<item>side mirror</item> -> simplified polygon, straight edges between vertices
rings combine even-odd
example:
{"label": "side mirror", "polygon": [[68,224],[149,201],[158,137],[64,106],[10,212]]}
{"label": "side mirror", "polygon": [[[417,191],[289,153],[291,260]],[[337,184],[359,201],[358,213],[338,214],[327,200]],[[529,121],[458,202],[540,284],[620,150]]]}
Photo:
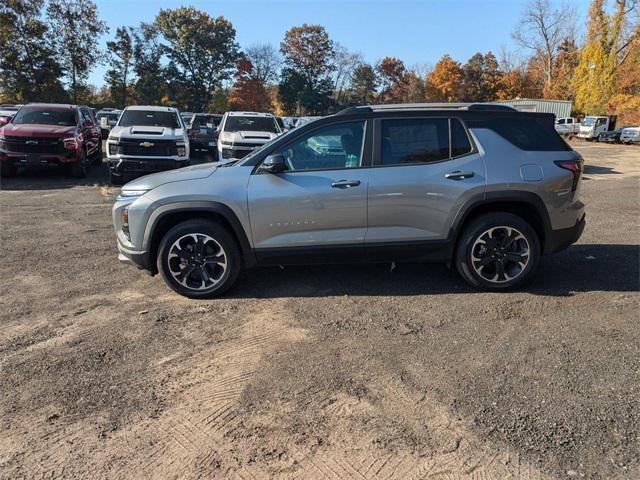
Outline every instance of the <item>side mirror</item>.
{"label": "side mirror", "polygon": [[0,126],[3,126],[9,123],[10,119],[10,117],[4,116],[0,116]]}
{"label": "side mirror", "polygon": [[281,154],[274,154],[269,156],[264,160],[260,166],[260,170],[270,173],[274,174],[282,172],[288,169],[284,156]]}

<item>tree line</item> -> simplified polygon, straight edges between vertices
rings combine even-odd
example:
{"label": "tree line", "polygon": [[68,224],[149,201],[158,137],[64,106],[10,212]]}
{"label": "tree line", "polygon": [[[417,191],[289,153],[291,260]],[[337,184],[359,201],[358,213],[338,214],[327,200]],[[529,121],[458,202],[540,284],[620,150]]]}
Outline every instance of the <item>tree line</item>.
{"label": "tree line", "polygon": [[[363,57],[331,39],[323,26],[303,24],[288,30],[279,46],[257,44],[242,49],[236,40],[236,32],[231,22],[191,7],[160,10],[152,23],[117,27],[103,52],[98,47],[100,37],[108,32],[93,0],[0,0],[0,102],[54,101],[120,107],[132,104],[150,104],[174,106],[191,111],[257,110],[289,115],[319,115],[360,104],[438,101],[489,101],[519,98],[545,98],[573,100],[575,112],[591,114],[616,113],[631,122],[640,122],[640,23],[639,0],[591,0],[584,38],[580,38],[573,11],[567,6],[558,6],[549,0],[528,0],[512,35],[519,51],[478,52],[463,64],[446,54],[433,65],[407,66],[400,58],[386,57],[371,65]],[[89,72],[99,64],[106,64],[105,85],[99,89],[88,84]]]}

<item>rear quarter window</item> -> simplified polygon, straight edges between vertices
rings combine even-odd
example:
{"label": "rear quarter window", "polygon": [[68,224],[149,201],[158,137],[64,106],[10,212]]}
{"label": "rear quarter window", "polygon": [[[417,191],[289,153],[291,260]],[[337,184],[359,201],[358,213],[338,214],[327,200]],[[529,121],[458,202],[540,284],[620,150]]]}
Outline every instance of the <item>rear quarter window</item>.
{"label": "rear quarter window", "polygon": [[564,151],[571,150],[556,131],[553,125],[553,120],[540,117],[512,117],[502,117],[489,118],[481,120],[472,120],[468,122],[469,128],[486,128],[490,129],[520,149],[530,151]]}

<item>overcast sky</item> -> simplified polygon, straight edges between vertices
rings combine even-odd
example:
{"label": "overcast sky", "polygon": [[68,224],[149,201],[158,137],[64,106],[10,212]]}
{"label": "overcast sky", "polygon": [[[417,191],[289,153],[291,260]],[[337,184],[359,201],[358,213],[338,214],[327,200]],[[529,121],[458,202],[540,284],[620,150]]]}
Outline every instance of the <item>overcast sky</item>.
{"label": "overcast sky", "polygon": [[[269,42],[278,47],[287,29],[304,23],[321,24],[326,28],[331,38],[351,50],[361,52],[367,61],[373,63],[385,56],[398,56],[408,65],[433,65],[443,54],[448,53],[456,60],[464,62],[476,52],[493,51],[498,57],[502,45],[512,50],[517,49],[510,35],[527,0],[425,0],[421,1],[365,0],[324,1],[314,0],[264,0],[260,1],[238,0],[215,1],[211,0],[190,1],[166,0],[95,0],[101,17],[110,28],[110,33],[102,38],[101,47],[114,34],[116,26],[137,25],[140,21],[151,22],[160,8],[173,8],[190,5],[206,12],[213,17],[222,16],[231,21],[237,32],[237,40],[243,48],[257,42]],[[584,23],[590,0],[567,0],[569,7],[574,9],[578,24]],[[90,75],[90,83],[102,86],[105,67],[100,65]]]}

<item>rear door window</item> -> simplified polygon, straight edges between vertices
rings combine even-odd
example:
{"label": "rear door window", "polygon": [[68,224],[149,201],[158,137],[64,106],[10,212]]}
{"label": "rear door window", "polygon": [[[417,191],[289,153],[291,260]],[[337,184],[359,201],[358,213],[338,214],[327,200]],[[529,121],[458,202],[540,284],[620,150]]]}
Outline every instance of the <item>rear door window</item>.
{"label": "rear door window", "polygon": [[459,119],[453,118],[451,120],[451,157],[457,157],[471,153],[473,148],[467,133],[462,123]]}
{"label": "rear door window", "polygon": [[436,162],[449,158],[449,122],[447,118],[429,118],[427,119],[404,119],[382,120],[381,131],[382,141],[381,164],[385,166]]}

